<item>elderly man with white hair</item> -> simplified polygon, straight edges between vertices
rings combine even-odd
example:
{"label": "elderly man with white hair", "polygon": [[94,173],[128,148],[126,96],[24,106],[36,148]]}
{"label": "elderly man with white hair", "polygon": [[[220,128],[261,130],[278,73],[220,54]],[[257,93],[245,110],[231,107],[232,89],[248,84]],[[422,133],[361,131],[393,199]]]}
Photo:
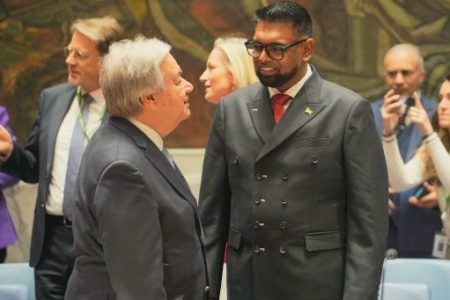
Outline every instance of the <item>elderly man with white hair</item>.
{"label": "elderly man with white hair", "polygon": [[189,98],[194,86],[182,77],[182,70],[170,53],[171,46],[157,39],[147,39],[140,36],[133,40],[124,40],[111,45],[109,54],[103,59],[100,81],[105,95],[107,110],[111,117],[98,131],[86,149],[81,165],[77,184],[73,226],[76,261],[66,295],[66,300],[134,299],[179,299],[192,300],[207,299],[208,288],[201,230],[195,199],[182,175],[166,153],[162,140],[190,115]]}

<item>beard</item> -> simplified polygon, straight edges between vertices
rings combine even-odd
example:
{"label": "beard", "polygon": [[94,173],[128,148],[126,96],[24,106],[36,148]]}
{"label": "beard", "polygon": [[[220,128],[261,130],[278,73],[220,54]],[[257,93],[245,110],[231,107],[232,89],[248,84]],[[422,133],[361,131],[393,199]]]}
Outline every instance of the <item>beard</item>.
{"label": "beard", "polygon": [[282,74],[268,75],[264,75],[260,73],[258,68],[256,68],[256,74],[260,81],[264,86],[276,88],[282,87],[295,77],[298,71],[298,66],[293,67],[288,73]]}

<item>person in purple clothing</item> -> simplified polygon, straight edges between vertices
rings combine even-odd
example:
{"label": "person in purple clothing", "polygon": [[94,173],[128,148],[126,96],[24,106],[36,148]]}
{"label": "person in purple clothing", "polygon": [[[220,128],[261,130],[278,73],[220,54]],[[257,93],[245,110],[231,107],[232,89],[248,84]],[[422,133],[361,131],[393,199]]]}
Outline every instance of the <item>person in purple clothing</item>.
{"label": "person in purple clothing", "polygon": [[[7,250],[7,246],[13,244],[18,238],[10,215],[6,203],[5,198],[3,194],[3,189],[11,186],[17,183],[18,179],[4,173],[0,172],[0,263],[3,263],[6,257]],[[3,106],[0,106],[0,124],[7,128],[11,133],[11,130],[8,126],[9,116],[6,110]]]}

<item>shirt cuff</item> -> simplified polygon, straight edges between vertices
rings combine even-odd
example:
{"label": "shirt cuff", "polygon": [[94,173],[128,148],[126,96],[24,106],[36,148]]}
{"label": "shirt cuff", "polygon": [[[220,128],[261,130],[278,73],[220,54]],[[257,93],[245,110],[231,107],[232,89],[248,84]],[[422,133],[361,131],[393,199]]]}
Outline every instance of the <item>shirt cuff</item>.
{"label": "shirt cuff", "polygon": [[432,132],[432,133],[425,137],[423,140],[425,143],[426,144],[428,144],[437,139],[439,139],[439,138],[436,132]]}
{"label": "shirt cuff", "polygon": [[395,132],[394,134],[387,136],[383,136],[382,138],[383,142],[388,143],[392,142],[396,140],[396,137]]}

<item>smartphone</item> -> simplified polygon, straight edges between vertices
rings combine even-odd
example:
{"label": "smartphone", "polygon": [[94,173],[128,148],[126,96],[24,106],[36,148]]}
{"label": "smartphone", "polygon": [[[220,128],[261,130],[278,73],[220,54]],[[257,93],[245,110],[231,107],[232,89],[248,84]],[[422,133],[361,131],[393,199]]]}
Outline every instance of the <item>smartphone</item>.
{"label": "smartphone", "polygon": [[407,117],[409,109],[413,106],[414,106],[415,102],[414,98],[412,96],[408,96],[406,100],[405,101],[405,106],[404,111],[396,127],[396,131],[398,132],[404,130],[410,124],[407,124]]}
{"label": "smartphone", "polygon": [[[421,196],[422,197],[429,193],[428,192],[426,188],[425,188],[423,184],[422,184],[420,188],[415,192],[413,196],[420,200]],[[433,182],[430,180],[425,181],[428,182],[430,184]]]}

